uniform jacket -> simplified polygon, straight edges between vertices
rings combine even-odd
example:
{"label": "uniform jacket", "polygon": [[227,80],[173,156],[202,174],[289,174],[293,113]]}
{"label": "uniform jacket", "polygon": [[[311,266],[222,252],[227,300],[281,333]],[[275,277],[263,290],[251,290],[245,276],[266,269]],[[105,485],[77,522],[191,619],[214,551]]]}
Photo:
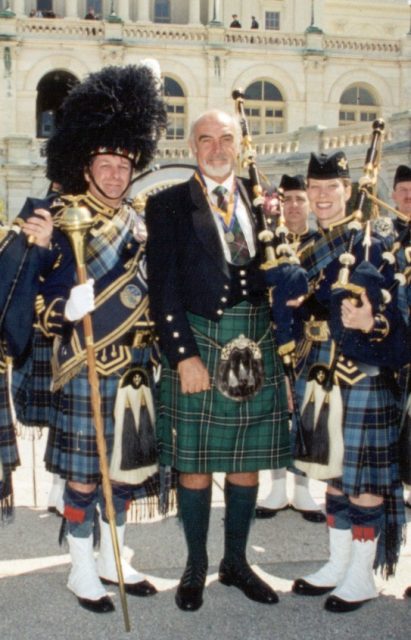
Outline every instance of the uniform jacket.
{"label": "uniform jacket", "polygon": [[[147,253],[148,279],[151,315],[155,322],[161,345],[171,367],[175,367],[180,360],[199,354],[194,336],[190,328],[187,312],[202,316],[217,323],[224,314],[224,310],[246,299],[253,304],[260,304],[264,299],[266,289],[259,265],[260,257],[258,253],[248,265],[237,267],[229,264],[225,259],[217,228],[201,184],[193,176],[190,180],[163,191],[148,199],[146,210],[146,219],[148,231]],[[238,179],[238,185],[242,199],[251,213],[250,181]]]}

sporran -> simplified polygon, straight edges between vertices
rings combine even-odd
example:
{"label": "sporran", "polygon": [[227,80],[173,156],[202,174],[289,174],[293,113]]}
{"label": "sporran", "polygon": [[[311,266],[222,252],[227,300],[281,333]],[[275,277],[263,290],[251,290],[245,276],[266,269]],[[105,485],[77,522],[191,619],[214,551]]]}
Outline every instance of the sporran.
{"label": "sporran", "polygon": [[256,396],[263,386],[264,382],[264,367],[261,349],[256,342],[241,335],[222,346],[221,354],[218,366],[217,373],[216,385],[221,394],[230,399],[239,402],[251,399]]}

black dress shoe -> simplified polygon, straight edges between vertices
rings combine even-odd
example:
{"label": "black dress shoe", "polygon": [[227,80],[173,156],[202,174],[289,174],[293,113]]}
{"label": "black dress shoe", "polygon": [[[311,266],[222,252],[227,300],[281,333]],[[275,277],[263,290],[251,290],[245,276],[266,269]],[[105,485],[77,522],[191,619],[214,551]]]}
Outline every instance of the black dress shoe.
{"label": "black dress shoe", "polygon": [[[136,583],[125,583],[124,587],[126,594],[142,597],[146,597],[154,595],[157,593],[157,589],[149,581],[145,579]],[[114,585],[118,586],[120,584],[118,582],[112,581],[104,578],[100,578],[102,583],[108,585]]]}
{"label": "black dress shoe", "polygon": [[278,509],[272,509],[264,507],[259,507],[258,505],[255,509],[255,517],[258,519],[268,519],[272,518],[276,516],[278,512],[283,511],[289,508],[289,504],[285,506]]}
{"label": "black dress shoe", "polygon": [[360,601],[354,601],[352,602],[346,601],[334,595],[330,595],[327,599],[324,606],[325,609],[330,612],[340,613],[344,613],[354,611],[360,608],[364,604],[369,601],[368,599]]}
{"label": "black dress shoe", "polygon": [[301,514],[304,519],[310,522],[315,523],[322,523],[326,521],[326,517],[324,513],[320,510],[306,510],[298,509],[291,505],[290,508],[294,511]]}
{"label": "black dress shoe", "polygon": [[266,604],[274,604],[279,601],[278,597],[274,590],[254,573],[249,565],[245,564],[238,568],[230,567],[222,560],[220,564],[219,573],[219,582],[227,586],[235,586],[241,590],[249,599]]}
{"label": "black dress shoe", "polygon": [[404,595],[406,597],[411,597],[411,586],[409,587],[405,590]]}
{"label": "black dress shoe", "polygon": [[295,594],[299,595],[310,596],[320,596],[325,594],[333,590],[336,585],[330,586],[319,586],[313,585],[301,578],[294,581],[292,586],[292,590]]}
{"label": "black dress shoe", "polygon": [[114,604],[108,595],[104,596],[98,600],[93,600],[82,598],[77,596],[78,601],[81,606],[86,609],[95,613],[105,613],[110,612],[115,610]]}
{"label": "black dress shoe", "polygon": [[180,583],[177,589],[175,600],[176,603],[179,608],[184,611],[196,611],[202,606],[203,602],[203,592],[204,586],[184,586]]}

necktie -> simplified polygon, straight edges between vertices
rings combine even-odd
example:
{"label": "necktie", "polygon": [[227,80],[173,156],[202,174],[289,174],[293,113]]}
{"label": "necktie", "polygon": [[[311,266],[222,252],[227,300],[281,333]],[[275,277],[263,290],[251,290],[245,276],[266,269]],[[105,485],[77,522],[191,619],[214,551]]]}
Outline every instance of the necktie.
{"label": "necktie", "polygon": [[217,197],[217,206],[221,209],[226,212],[228,209],[228,193],[229,193],[227,188],[221,185],[218,185],[213,191],[213,192]]}
{"label": "necktie", "polygon": [[247,243],[236,215],[235,211],[229,211],[229,192],[223,185],[219,185],[212,191],[217,197],[217,202],[218,212],[223,224],[225,239],[230,252],[232,264],[239,265],[243,265],[250,261],[250,255]]}

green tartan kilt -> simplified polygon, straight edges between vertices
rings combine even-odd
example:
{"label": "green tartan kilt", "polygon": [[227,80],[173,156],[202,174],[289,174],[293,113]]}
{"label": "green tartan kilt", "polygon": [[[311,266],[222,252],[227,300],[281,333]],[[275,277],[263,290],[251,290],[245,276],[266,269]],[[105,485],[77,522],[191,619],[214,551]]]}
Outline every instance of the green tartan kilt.
{"label": "green tartan kilt", "polygon": [[[244,302],[226,311],[219,323],[188,313],[189,322],[202,336],[195,335],[202,360],[206,365],[211,377],[211,390],[194,394],[181,394],[178,373],[171,369],[164,358],[158,399],[157,430],[161,463],[174,466],[177,470],[188,473],[235,472],[246,472],[284,467],[290,464],[288,413],[283,368],[276,351],[276,346],[271,333],[269,308],[267,304],[256,307]],[[205,336],[221,346],[242,334],[258,343],[263,355],[265,375],[264,386],[254,398],[240,402],[225,397],[215,387],[215,378],[221,350],[210,342]]]}

